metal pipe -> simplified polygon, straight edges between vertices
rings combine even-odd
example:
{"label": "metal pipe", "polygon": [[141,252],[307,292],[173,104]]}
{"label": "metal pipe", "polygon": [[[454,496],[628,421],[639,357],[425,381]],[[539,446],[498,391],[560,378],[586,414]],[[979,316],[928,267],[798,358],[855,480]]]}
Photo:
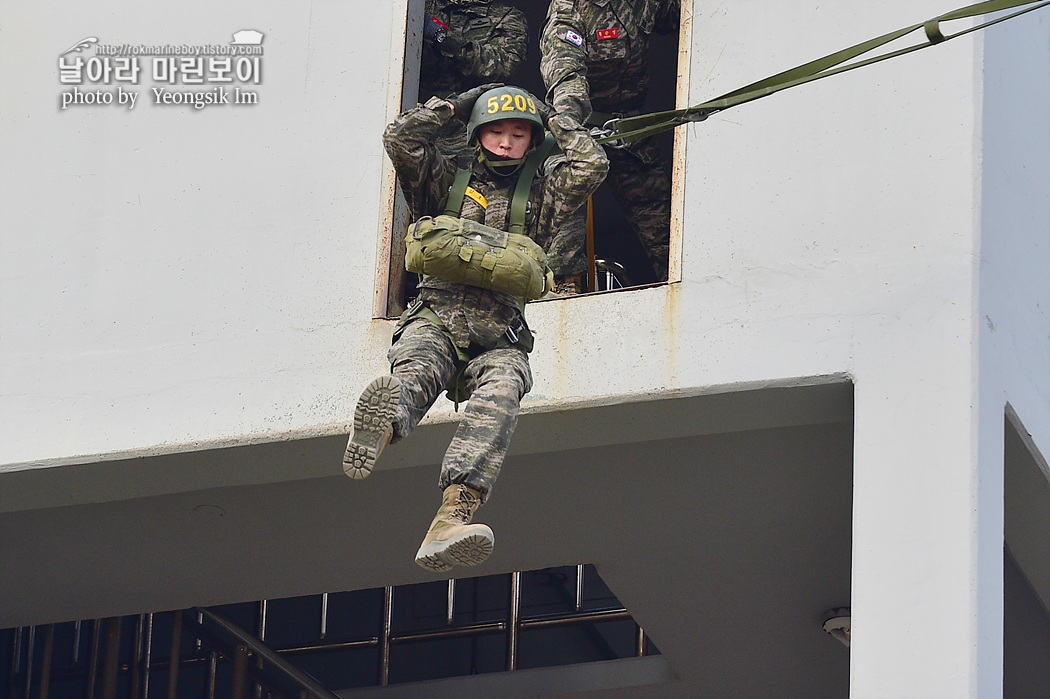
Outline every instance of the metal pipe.
{"label": "metal pipe", "polygon": [[177,687],[181,656],[181,635],[183,618],[181,610],[173,612],[173,623],[170,655],[168,685],[167,695],[168,699],[177,699]]}
{"label": "metal pipe", "polygon": [[380,653],[380,667],[379,686],[387,686],[389,681],[390,659],[390,642],[392,627],[392,614],[393,596],[394,588],[391,586],[386,586],[384,593],[383,624],[381,632]]}
{"label": "metal pipe", "polygon": [[217,668],[219,654],[213,650],[209,655],[209,661],[206,686],[206,695],[207,699],[216,699],[216,690]]}
{"label": "metal pipe", "polygon": [[116,695],[119,658],[121,627],[121,617],[108,618],[106,625],[106,646],[103,664],[103,676],[102,695],[103,699],[115,699]]}
{"label": "metal pipe", "polygon": [[266,638],[268,607],[268,600],[260,600],[259,605],[258,634],[259,640],[265,642]]}
{"label": "metal pipe", "polygon": [[31,693],[32,676],[33,668],[33,663],[35,652],[35,644],[36,626],[30,626],[28,634],[26,658],[26,668],[24,694],[25,699],[30,699]]}
{"label": "metal pipe", "polygon": [[575,611],[578,612],[582,611],[583,603],[584,581],[585,568],[583,564],[577,565],[576,590]]}
{"label": "metal pipe", "polygon": [[47,699],[49,692],[53,655],[55,629],[53,624],[48,624],[45,639],[41,671],[39,697],[41,699]]}
{"label": "metal pipe", "polygon": [[74,632],[72,652],[72,662],[75,664],[79,662],[79,654],[82,631],[82,620],[78,620],[74,622]]}
{"label": "metal pipe", "polygon": [[152,612],[146,615],[146,632],[145,651],[143,663],[144,667],[143,676],[143,686],[142,699],[148,699],[149,693],[149,684],[152,656],[152,643],[154,616]]}
{"label": "metal pipe", "polygon": [[593,197],[588,197],[586,211],[586,227],[585,248],[587,260],[587,291],[592,292],[597,291],[597,274],[595,258],[594,224]]}
{"label": "metal pipe", "polygon": [[199,610],[210,620],[241,643],[247,646],[257,655],[264,659],[294,681],[307,692],[321,699],[339,699],[336,695],[319,684],[311,677],[289,663],[277,653],[233,623],[206,609]]}
{"label": "metal pipe", "polygon": [[144,635],[144,615],[140,614],[136,619],[132,658],[130,664],[128,696],[135,697],[138,693],[140,679],[142,655],[142,646]]}
{"label": "metal pipe", "polygon": [[492,633],[499,633],[507,630],[507,622],[501,621],[499,622],[490,622],[452,629],[433,631],[413,632],[390,637],[390,645],[425,640],[433,640],[455,638]]}
{"label": "metal pipe", "polygon": [[620,609],[614,609],[574,614],[522,620],[518,623],[520,628],[545,628],[584,623],[591,623],[607,621],[628,620],[632,618],[626,610]]}
{"label": "metal pipe", "polygon": [[11,656],[11,669],[9,677],[9,696],[13,697],[16,696],[17,688],[16,678],[21,665],[21,651],[23,627],[17,627],[14,633]]}
{"label": "metal pipe", "polygon": [[451,578],[448,582],[446,614],[446,625],[450,626],[453,624],[453,620],[455,600],[455,579]]}
{"label": "metal pipe", "polygon": [[[267,626],[268,608],[268,600],[261,600],[259,604],[258,631],[258,637],[260,641],[265,642]],[[254,693],[256,697],[261,697],[263,692],[263,684],[256,682]],[[261,671],[264,666],[262,656],[257,656],[257,668]]]}
{"label": "metal pipe", "polygon": [[511,573],[511,587],[509,605],[509,616],[507,624],[507,654],[506,669],[511,672],[517,669],[518,637],[520,618],[521,578],[521,571]]}
{"label": "metal pipe", "polygon": [[324,640],[327,634],[327,630],[329,593],[326,592],[322,594],[322,603],[319,640]]}
{"label": "metal pipe", "polygon": [[245,699],[248,681],[247,677],[249,656],[249,650],[247,646],[243,644],[239,644],[235,649],[233,661],[233,672],[231,692],[231,699]]}
{"label": "metal pipe", "polygon": [[[436,640],[505,632],[509,629],[506,621],[495,621],[478,623],[449,629],[406,633],[395,635],[391,633],[387,640],[390,645],[429,640]],[[631,619],[629,612],[622,608],[524,619],[518,621],[518,629],[553,627]],[[299,646],[284,648],[279,651],[280,656],[292,656],[318,652],[333,652],[356,648],[381,646],[382,642],[380,636],[367,639],[334,643]]]}
{"label": "metal pipe", "polygon": [[297,655],[315,652],[337,651],[350,649],[354,648],[378,646],[380,642],[380,638],[374,636],[369,639],[343,642],[284,648],[280,650],[280,655]]}
{"label": "metal pipe", "polygon": [[97,680],[98,662],[102,620],[100,619],[95,619],[93,624],[92,639],[89,655],[89,666],[87,699],[93,699]]}

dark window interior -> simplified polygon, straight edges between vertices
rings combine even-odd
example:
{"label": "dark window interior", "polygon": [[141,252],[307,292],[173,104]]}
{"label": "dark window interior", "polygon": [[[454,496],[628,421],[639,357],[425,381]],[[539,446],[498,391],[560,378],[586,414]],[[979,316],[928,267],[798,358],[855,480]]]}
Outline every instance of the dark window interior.
{"label": "dark window interior", "polygon": [[[603,184],[593,198],[595,258],[613,263],[622,268],[611,282],[607,282],[608,275],[598,274],[598,290],[605,290],[608,286],[638,286],[657,282],[644,250],[619,207],[608,184]],[[678,37],[674,35],[654,36],[649,49],[649,63],[650,85],[646,111],[674,110],[678,59]],[[539,72],[539,33],[545,19],[548,3],[544,0],[503,0],[526,13],[529,29],[528,56],[510,81],[543,98],[545,91]],[[666,132],[654,137],[660,146],[669,175],[673,156],[673,132]],[[415,275],[406,274],[404,298],[401,305],[394,300],[391,309],[399,312],[415,294]],[[395,259],[392,264],[398,265],[401,260]]]}
{"label": "dark window interior", "polygon": [[[336,691],[382,684],[382,644],[387,595],[390,601],[389,661],[386,685],[507,671],[510,619],[517,617],[517,670],[628,658],[659,651],[639,634],[640,630],[591,565],[558,567],[521,573],[517,598],[512,593],[512,575],[504,574],[456,580],[450,620],[448,580],[393,587],[224,605],[208,609],[265,644],[325,688]],[[199,623],[198,610],[186,610],[0,630],[0,699],[40,695],[47,676],[46,694],[54,699],[104,696],[104,686],[119,699],[142,696],[146,681],[152,696],[168,696],[172,657],[176,658],[176,697],[232,696],[235,680],[233,656],[239,643],[210,621]],[[252,688],[258,680],[268,696],[298,696],[298,689],[284,676],[272,671],[247,677]],[[250,656],[252,671],[263,664]],[[177,637],[179,651],[171,653]]]}

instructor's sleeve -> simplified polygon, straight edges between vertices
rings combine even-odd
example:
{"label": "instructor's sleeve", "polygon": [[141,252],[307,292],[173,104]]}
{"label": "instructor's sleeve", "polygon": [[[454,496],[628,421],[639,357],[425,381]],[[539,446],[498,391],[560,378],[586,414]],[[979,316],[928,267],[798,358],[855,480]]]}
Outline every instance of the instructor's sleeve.
{"label": "instructor's sleeve", "polygon": [[559,230],[567,221],[572,213],[582,206],[603,181],[608,173],[609,161],[605,152],[585,128],[567,114],[557,114],[548,121],[548,126],[563,154],[550,159],[545,166],[547,170],[543,185],[543,204],[540,215],[539,230],[546,232]]}
{"label": "instructor's sleeve", "polygon": [[540,44],[541,49],[540,70],[547,91],[546,100],[557,112],[567,114],[581,124],[585,122],[591,111],[585,63],[586,55],[586,34],[574,0],[551,0],[546,21],[541,31]]}

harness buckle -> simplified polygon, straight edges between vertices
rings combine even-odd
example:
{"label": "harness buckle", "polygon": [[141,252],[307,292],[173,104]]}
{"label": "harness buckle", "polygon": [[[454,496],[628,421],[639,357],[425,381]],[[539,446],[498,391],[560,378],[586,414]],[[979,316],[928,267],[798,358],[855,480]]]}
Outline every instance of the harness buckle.
{"label": "harness buckle", "polygon": [[520,319],[516,328],[513,326],[508,326],[505,334],[509,341],[513,344],[517,344],[519,340],[518,332],[524,328],[524,324]]}

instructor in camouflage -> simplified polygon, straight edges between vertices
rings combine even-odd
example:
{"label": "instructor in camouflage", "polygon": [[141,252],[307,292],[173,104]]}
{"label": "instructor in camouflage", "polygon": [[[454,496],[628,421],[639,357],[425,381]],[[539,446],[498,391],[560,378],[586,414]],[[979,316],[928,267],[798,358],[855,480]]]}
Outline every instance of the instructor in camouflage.
{"label": "instructor in camouflage", "polygon": [[[455,564],[474,565],[484,560],[492,550],[493,536],[487,525],[470,523],[475,510],[490,496],[516,424],[520,400],[533,386],[528,356],[533,339],[524,318],[525,299],[500,292],[423,275],[419,295],[399,320],[388,356],[392,374],[374,379],[364,390],[355,409],[353,429],[344,459],[344,471],[354,479],[368,476],[385,445],[407,437],[444,389],[470,395],[459,425],[442,461],[438,484],[443,493],[442,504],[415,558],[419,566],[442,572]],[[509,223],[511,196],[527,157],[543,140],[546,125],[563,153],[545,161],[530,186],[524,224],[524,233],[542,245],[603,181],[609,166],[603,150],[571,114],[550,115],[544,104],[519,88],[484,86],[444,99],[435,97],[398,117],[384,132],[384,144],[414,217],[440,215],[457,171],[455,161],[435,148],[432,136],[449,122],[466,131],[474,152],[460,217],[506,231]]]}
{"label": "instructor in camouflage", "polygon": [[[632,115],[643,112],[649,84],[647,60],[650,35],[677,31],[681,0],[551,0],[541,36],[541,72],[547,91],[547,100],[555,110],[585,124],[601,126],[615,114]],[[667,280],[671,183],[656,143],[645,139],[622,149],[609,149],[610,167],[609,177],[615,196],[647,252],[657,280]],[[582,253],[585,227],[578,218],[558,235],[551,248],[552,256],[560,255],[563,261],[551,260],[551,265],[562,278],[584,272],[587,263]]]}
{"label": "instructor in camouflage", "polygon": [[[528,27],[524,12],[501,2],[490,0],[426,0],[424,20],[424,44],[421,59],[418,101],[423,104],[432,96],[444,97],[465,92],[470,89],[486,83],[506,82],[522,63],[527,53]],[[469,160],[472,150],[467,143],[465,130],[450,124],[434,136],[441,152]]]}

